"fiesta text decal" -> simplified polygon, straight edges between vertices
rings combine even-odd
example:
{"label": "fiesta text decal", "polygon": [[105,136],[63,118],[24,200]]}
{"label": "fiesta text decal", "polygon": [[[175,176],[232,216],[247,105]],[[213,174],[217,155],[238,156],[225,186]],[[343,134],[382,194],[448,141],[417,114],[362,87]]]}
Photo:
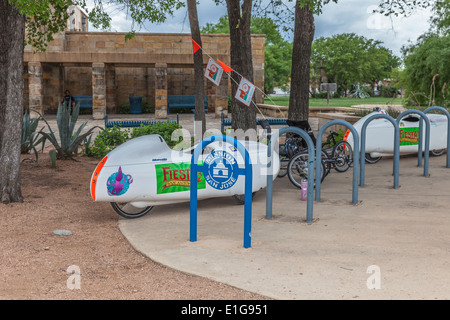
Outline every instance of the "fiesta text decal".
{"label": "fiesta text decal", "polygon": [[411,145],[418,145],[419,129],[418,127],[412,127],[410,128],[401,128],[400,131],[400,146]]}
{"label": "fiesta text decal", "polygon": [[[172,163],[157,165],[155,165],[157,184],[157,194],[173,193],[175,192],[190,191],[190,174],[191,170],[189,161],[184,163]],[[198,189],[205,189],[206,187],[205,180],[202,173],[198,173],[197,181],[197,185]]]}

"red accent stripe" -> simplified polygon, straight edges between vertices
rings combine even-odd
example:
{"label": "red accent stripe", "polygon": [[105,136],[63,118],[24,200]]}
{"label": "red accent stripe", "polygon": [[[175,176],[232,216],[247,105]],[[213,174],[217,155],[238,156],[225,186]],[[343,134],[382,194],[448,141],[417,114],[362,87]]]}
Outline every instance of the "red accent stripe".
{"label": "red accent stripe", "polygon": [[103,167],[106,162],[108,157],[104,157],[97,166],[92,176],[91,181],[91,195],[94,201],[96,200],[95,191],[96,187],[97,179]]}
{"label": "red accent stripe", "polygon": [[345,134],[343,140],[346,141],[347,141],[347,139],[349,135],[349,134],[352,132],[348,129]]}

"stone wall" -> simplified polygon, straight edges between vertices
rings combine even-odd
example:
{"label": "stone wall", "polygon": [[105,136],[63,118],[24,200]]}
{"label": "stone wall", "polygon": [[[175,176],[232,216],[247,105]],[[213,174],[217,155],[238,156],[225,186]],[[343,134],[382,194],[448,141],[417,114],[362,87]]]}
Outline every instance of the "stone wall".
{"label": "stone wall", "polygon": [[[117,113],[119,105],[127,102],[129,96],[141,96],[148,100],[151,105],[158,105],[156,90],[161,89],[157,87],[156,63],[141,63],[142,55],[156,57],[160,60],[166,60],[167,95],[175,95],[194,94],[194,81],[192,43],[190,39],[191,34],[165,34],[139,33],[131,40],[125,42],[125,33],[81,32],[66,32],[56,35],[55,40],[50,43],[49,52],[55,52],[78,54],[70,63],[57,63],[58,57],[52,55],[52,61],[43,61],[39,63],[42,70],[42,111],[49,113],[56,113],[58,98],[62,96],[64,90],[69,89],[74,96],[83,95],[93,95],[92,70],[92,62],[86,60],[90,53],[100,54],[100,62],[104,62],[106,89],[106,113]],[[229,35],[224,34],[212,35],[203,34],[202,39],[205,65],[208,59],[207,54],[230,65],[230,52]],[[264,89],[264,57],[265,35],[252,35],[254,71],[254,82],[260,89]],[[208,97],[209,111],[214,112],[217,107],[226,112],[227,96],[231,92],[224,94],[224,88],[219,88],[205,79],[205,93]],[[258,103],[263,103],[263,94],[257,90],[256,99]],[[107,63],[109,55],[113,55],[121,62]],[[29,100],[36,100],[29,89]],[[233,77],[237,81],[241,80],[235,73]],[[27,47],[25,52],[31,52],[31,48]],[[29,81],[30,73],[24,77]],[[227,81],[229,77],[225,76],[222,81]],[[102,55],[106,58],[101,60]]]}

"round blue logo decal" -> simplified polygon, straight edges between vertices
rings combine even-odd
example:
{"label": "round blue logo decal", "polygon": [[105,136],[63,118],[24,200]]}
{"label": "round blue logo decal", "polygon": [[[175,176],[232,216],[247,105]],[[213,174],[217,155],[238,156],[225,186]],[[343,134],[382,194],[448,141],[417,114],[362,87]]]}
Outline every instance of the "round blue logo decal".
{"label": "round blue logo decal", "polygon": [[220,150],[216,150],[211,153],[205,160],[203,164],[207,166],[205,177],[206,182],[212,187],[219,190],[225,190],[231,188],[235,184],[237,180],[239,175],[238,171],[239,167],[235,158],[230,154],[225,151]]}

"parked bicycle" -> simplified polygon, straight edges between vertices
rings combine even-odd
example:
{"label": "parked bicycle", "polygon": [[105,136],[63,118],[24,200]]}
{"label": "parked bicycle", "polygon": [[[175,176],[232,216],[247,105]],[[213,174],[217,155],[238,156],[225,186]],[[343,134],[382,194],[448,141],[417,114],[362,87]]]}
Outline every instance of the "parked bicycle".
{"label": "parked bicycle", "polygon": [[[278,177],[288,176],[290,180],[296,187],[301,188],[301,184],[302,180],[307,180],[308,176],[308,161],[309,155],[307,143],[302,137],[294,133],[288,133],[284,143],[279,144],[280,166],[280,170]],[[350,167],[353,160],[353,154],[351,146],[348,142],[342,140],[337,142],[335,138],[339,135],[336,131],[331,131],[322,146],[321,168],[321,182],[330,172],[332,168],[339,172],[346,172]],[[308,133],[316,147],[316,139],[312,130],[307,120],[297,121],[287,120],[287,124],[301,129]],[[264,129],[270,130],[270,126],[267,123],[262,125]]]}

